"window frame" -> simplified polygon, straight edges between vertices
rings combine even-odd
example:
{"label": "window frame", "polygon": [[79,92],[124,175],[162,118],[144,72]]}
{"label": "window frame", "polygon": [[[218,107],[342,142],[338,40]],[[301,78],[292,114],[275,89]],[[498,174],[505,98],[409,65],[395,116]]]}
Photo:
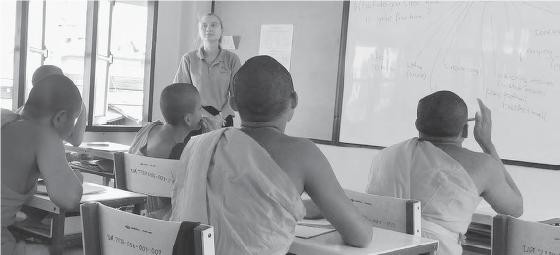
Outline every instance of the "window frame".
{"label": "window frame", "polygon": [[[87,4],[84,67],[84,78],[83,99],[84,103],[87,107],[87,112],[88,116],[87,120],[86,132],[136,132],[145,124],[152,121],[154,83],[157,29],[158,7],[158,1],[151,1],[146,1],[148,10],[146,38],[146,54],[144,62],[144,76],[143,91],[148,95],[143,97],[142,116],[141,126],[101,125],[93,125],[93,113],[95,82],[95,72],[97,57],[97,23],[99,8],[99,1],[88,1]],[[14,46],[13,100],[12,105],[13,109],[17,109],[23,105],[25,101],[26,77],[28,43],[27,37],[29,22],[29,1],[18,1],[16,4],[16,32]],[[45,37],[43,34],[43,48],[45,47],[44,42]],[[45,25],[45,20],[43,16],[43,28]],[[43,7],[43,13],[47,9]],[[44,27],[42,32],[45,33]],[[47,3],[43,0],[43,4]]]}

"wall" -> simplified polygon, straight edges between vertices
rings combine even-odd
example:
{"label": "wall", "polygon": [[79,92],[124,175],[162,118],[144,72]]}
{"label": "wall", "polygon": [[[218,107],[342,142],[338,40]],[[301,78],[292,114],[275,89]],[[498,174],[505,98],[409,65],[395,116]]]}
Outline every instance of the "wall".
{"label": "wall", "polygon": [[160,101],[159,98],[162,90],[173,82],[180,60],[183,54],[193,50],[193,42],[197,35],[197,31],[198,17],[203,14],[211,10],[211,1],[160,1],[159,5],[158,22],[155,75],[154,83],[152,120],[164,120],[159,106]]}
{"label": "wall", "polygon": [[[558,185],[560,178],[560,171],[548,170],[524,167],[518,166],[506,165],[506,168],[514,180],[523,195],[524,201],[524,213],[522,218],[533,218],[538,215],[554,215],[554,212],[560,212],[560,203],[558,203],[558,194],[560,194],[560,185]],[[364,192],[367,184],[371,160],[379,151],[374,149],[354,148],[323,145],[317,145],[328,159],[342,187],[348,189],[361,192]],[[558,217],[558,215],[550,217]]]}

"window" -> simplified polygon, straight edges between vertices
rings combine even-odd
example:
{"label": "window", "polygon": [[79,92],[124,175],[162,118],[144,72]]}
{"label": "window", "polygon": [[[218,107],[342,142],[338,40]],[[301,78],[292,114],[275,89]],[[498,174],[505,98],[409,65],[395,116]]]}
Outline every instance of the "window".
{"label": "window", "polygon": [[31,80],[34,71],[40,66],[45,64],[54,65],[60,67],[66,76],[73,80],[83,95],[83,80],[86,26],[86,19],[87,1],[29,1],[29,15],[27,39],[28,49],[27,53],[26,88],[26,94],[26,100],[32,87]]}
{"label": "window", "polygon": [[[15,66],[15,72],[2,72],[2,107],[14,108],[10,105],[22,105],[32,87],[31,80],[34,71],[40,66],[46,64],[58,66],[77,86],[80,91],[88,109],[88,131],[129,131],[136,130],[146,122],[151,120],[151,105],[150,93],[153,81],[152,75],[153,41],[157,11],[157,1],[115,1],[111,0],[89,1],[34,1],[22,2],[21,9],[16,11],[16,1],[1,2],[2,24],[9,24],[10,31],[2,31],[3,34],[14,35],[16,26],[16,14],[25,13],[21,29],[25,34],[20,45],[27,51],[15,54],[21,57],[23,64],[14,66],[14,50],[19,48],[18,40],[13,41],[15,36],[2,36],[2,70],[7,70]],[[21,102],[11,104],[13,95],[9,92],[18,87],[22,88],[26,95],[18,97]],[[22,80],[12,78],[14,74],[22,75]],[[130,129],[121,127],[134,127]]]}
{"label": "window", "polygon": [[16,1],[0,1],[0,21],[2,25],[0,40],[0,53],[2,57],[0,59],[0,86],[1,108],[9,109],[13,109],[14,85],[13,87],[14,48],[14,44],[16,21]]}
{"label": "window", "polygon": [[141,126],[143,119],[144,78],[145,71],[148,10],[147,2],[121,2],[99,1],[99,7],[97,41],[97,49],[96,72],[94,100],[94,125],[131,125]]}

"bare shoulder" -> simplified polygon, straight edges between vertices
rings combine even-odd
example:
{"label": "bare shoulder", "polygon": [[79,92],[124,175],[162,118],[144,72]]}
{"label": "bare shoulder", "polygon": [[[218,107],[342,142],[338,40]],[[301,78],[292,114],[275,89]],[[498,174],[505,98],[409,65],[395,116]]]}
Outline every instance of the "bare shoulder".
{"label": "bare shoulder", "polygon": [[475,169],[486,170],[490,170],[494,169],[497,170],[501,170],[499,164],[492,156],[485,153],[470,151],[471,150],[466,150],[465,156],[467,156]]}
{"label": "bare shoulder", "polygon": [[446,148],[442,148],[446,153],[462,165],[468,172],[477,171],[484,169],[490,160],[494,160],[491,156],[484,153],[477,152],[469,150],[465,148],[457,147],[450,147]]}
{"label": "bare shoulder", "polygon": [[10,139],[14,139],[23,142],[28,141],[34,141],[35,143],[47,140],[54,136],[58,137],[57,133],[51,128],[46,127],[38,124],[31,121],[22,120],[9,125],[2,129],[2,136]]}
{"label": "bare shoulder", "polygon": [[484,190],[487,185],[491,184],[497,178],[504,174],[503,173],[500,163],[498,162],[490,155],[483,153],[471,151],[467,149],[462,149],[458,156],[453,156],[465,169],[469,174],[476,184],[480,191]]}
{"label": "bare shoulder", "polygon": [[291,154],[295,158],[303,158],[307,160],[315,159],[318,157],[324,156],[320,149],[310,140],[306,138],[294,137],[287,136],[285,140],[286,152]]}

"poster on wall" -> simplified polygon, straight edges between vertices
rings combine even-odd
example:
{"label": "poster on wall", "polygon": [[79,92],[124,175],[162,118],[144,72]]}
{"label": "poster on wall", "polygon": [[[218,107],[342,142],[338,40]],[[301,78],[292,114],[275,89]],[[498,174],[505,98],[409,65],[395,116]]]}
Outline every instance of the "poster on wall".
{"label": "poster on wall", "polygon": [[259,55],[267,55],[272,57],[282,64],[289,72],[290,68],[290,64],[292,47],[293,29],[293,24],[278,24],[274,25],[261,25],[261,32],[259,50]]}

